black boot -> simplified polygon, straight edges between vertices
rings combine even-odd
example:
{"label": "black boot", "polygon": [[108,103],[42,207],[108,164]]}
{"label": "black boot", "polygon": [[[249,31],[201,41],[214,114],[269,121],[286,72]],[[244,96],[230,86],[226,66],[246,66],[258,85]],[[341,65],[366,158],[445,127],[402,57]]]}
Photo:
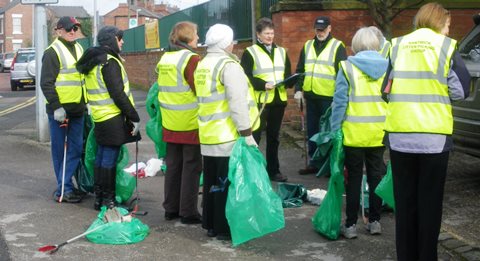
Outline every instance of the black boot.
{"label": "black boot", "polygon": [[94,170],[94,188],[93,188],[95,196],[94,207],[94,209],[98,211],[101,208],[103,200],[103,195],[102,176],[102,168],[98,167],[95,167]]}
{"label": "black boot", "polygon": [[116,196],[115,192],[116,188],[116,169],[115,167],[113,168],[102,168],[103,174],[103,206],[107,206],[107,208],[113,208],[117,205],[115,197]]}

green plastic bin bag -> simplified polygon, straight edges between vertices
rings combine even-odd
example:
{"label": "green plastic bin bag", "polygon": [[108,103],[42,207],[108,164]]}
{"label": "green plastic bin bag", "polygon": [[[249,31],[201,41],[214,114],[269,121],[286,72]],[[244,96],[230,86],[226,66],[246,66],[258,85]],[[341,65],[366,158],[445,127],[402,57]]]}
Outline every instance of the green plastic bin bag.
{"label": "green plastic bin bag", "polygon": [[[135,187],[135,177],[130,174],[125,172],[124,169],[127,165],[129,161],[129,153],[127,147],[124,145],[122,145],[117,159],[116,172],[116,198],[117,202],[122,203],[128,201],[133,194]],[[93,181],[94,175],[94,169],[95,161],[97,150],[97,144],[95,139],[94,130],[93,126],[89,134],[87,139],[85,159],[85,165],[87,172],[90,176]]]}
{"label": "green plastic bin bag", "polygon": [[382,179],[375,190],[375,193],[390,207],[394,210],[395,210],[395,202],[393,188],[393,178],[392,173],[391,162],[389,161],[387,165],[387,173]]}
{"label": "green plastic bin bag", "polygon": [[280,197],[273,190],[266,169],[266,162],[263,156],[257,147],[247,145],[244,137],[240,137],[234,145],[229,161],[229,167],[228,178],[230,182],[226,205],[226,216],[231,231],[233,247],[256,238],[258,238],[281,229],[285,227],[284,213]]}
{"label": "green plastic bin bag", "polygon": [[344,187],[344,178],[343,174],[344,170],[344,161],[343,138],[342,130],[338,130],[334,134],[332,151],[330,161],[331,176],[329,182],[327,193],[318,210],[312,219],[312,222],[315,230],[329,239],[336,240],[340,233],[342,210]]}
{"label": "green plastic bin bag", "polygon": [[[137,243],[142,241],[149,235],[149,229],[148,225],[142,223],[138,218],[132,217],[130,222],[105,222],[104,217],[107,210],[107,207],[102,207],[101,211],[98,215],[96,220],[90,226],[87,231],[96,230],[87,235],[86,238],[90,241],[97,244],[103,244],[120,245]],[[117,207],[117,208],[122,216],[128,215],[128,210]],[[102,226],[102,229],[97,227]]]}
{"label": "green plastic bin bag", "polygon": [[156,151],[158,158],[164,158],[166,154],[166,144],[163,140],[162,119],[158,97],[158,84],[155,82],[151,87],[147,95],[146,102],[146,109],[150,117],[146,124],[146,132],[149,138],[154,142]]}
{"label": "green plastic bin bag", "polygon": [[282,200],[282,206],[285,208],[291,208],[300,207],[302,206],[304,201],[306,200],[307,192],[306,188],[301,184],[285,183],[278,183],[277,187],[276,192]]}
{"label": "green plastic bin bag", "polygon": [[319,132],[313,135],[309,140],[315,143],[317,147],[311,159],[312,164],[319,169],[316,175],[318,177],[322,176],[330,172],[330,156],[332,149],[332,141],[334,134],[331,130],[330,120],[331,116],[331,107],[329,107],[325,113],[321,117],[319,121]]}

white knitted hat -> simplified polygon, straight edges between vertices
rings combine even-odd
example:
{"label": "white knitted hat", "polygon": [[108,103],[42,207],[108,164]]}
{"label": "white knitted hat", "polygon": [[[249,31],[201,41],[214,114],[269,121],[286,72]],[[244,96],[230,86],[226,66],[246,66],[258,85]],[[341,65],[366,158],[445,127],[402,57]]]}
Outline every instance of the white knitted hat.
{"label": "white knitted hat", "polygon": [[206,39],[205,44],[209,47],[215,47],[215,46],[221,49],[224,49],[228,47],[233,41],[233,31],[229,26],[222,24],[216,24],[212,26],[211,26],[207,32],[206,35]]}

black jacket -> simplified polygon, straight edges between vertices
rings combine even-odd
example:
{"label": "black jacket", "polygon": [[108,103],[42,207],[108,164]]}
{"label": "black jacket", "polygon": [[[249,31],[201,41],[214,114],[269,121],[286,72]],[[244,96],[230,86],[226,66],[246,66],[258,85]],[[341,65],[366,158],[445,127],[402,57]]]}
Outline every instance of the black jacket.
{"label": "black jacket", "polygon": [[107,61],[107,53],[121,60],[118,54],[108,47],[92,47],[88,49],[77,63],[77,70],[83,74],[88,74],[96,65],[104,64],[101,71],[105,84],[110,96],[117,107],[121,110],[121,114],[105,121],[99,122],[95,122],[95,126],[94,130],[97,143],[102,145],[119,146],[125,143],[134,141],[136,138],[131,136],[132,126],[131,122],[139,122],[140,118],[135,108],[133,107],[124,91],[124,86],[121,72],[121,68],[117,61],[112,58]]}
{"label": "black jacket", "polygon": [[[339,45],[336,54],[334,62],[335,73],[337,74],[339,69],[339,62],[347,59],[346,50],[343,45]],[[327,38],[323,41],[319,41],[315,35],[314,40],[314,44],[315,52],[317,56],[324,50],[328,42],[332,37],[330,33]],[[297,65],[296,73],[305,73],[305,51],[303,46],[302,48]],[[324,96],[318,95],[312,92],[313,91],[304,92],[304,97],[307,99],[316,99],[333,100],[333,97]],[[304,80],[303,75],[298,81],[294,91],[301,91],[303,86]]]}
{"label": "black jacket", "polygon": [[[55,83],[60,70],[60,62],[58,56],[52,47],[46,49],[42,58],[41,82],[40,83],[42,91],[47,101],[46,108],[47,113],[52,114],[57,108],[63,107],[67,113],[67,117],[79,117],[83,115],[86,108],[85,103],[85,99],[82,93],[82,97],[80,103],[72,103],[60,104],[59,98],[57,93],[55,89]],[[58,39],[64,44],[76,60],[80,57],[76,57],[75,46],[75,42],[68,42],[62,38]]]}
{"label": "black jacket", "polygon": [[[250,81],[253,86],[254,90],[259,91],[265,91],[265,87],[266,81],[259,78],[253,76],[254,59],[249,52],[245,50],[242,56],[241,61],[241,65]],[[282,101],[279,96],[278,88],[275,88],[275,95],[272,103],[266,105],[270,106],[279,105],[286,106],[287,101]],[[284,75],[284,79],[288,78],[291,74],[291,65],[290,60],[287,53],[286,54],[285,68]],[[273,51],[269,52],[264,45],[258,42],[257,41],[257,45],[265,52],[269,55],[273,62],[274,56],[274,48],[277,48],[276,44],[272,44],[272,50]],[[260,104],[264,101],[257,101],[258,104]],[[287,88],[291,88],[293,86],[284,86]]]}

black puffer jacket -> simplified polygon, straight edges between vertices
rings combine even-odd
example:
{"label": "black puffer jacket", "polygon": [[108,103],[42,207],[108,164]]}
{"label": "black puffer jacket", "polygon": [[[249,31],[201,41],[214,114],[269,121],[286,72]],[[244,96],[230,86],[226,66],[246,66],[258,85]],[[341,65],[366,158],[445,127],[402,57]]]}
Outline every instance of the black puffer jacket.
{"label": "black puffer jacket", "polygon": [[105,84],[110,96],[117,107],[121,110],[121,114],[105,121],[99,122],[95,122],[95,126],[94,130],[97,143],[102,145],[113,146],[119,146],[125,143],[134,141],[141,136],[132,137],[130,133],[133,127],[131,122],[139,122],[140,118],[136,110],[132,105],[124,92],[124,88],[120,65],[112,58],[107,61],[107,53],[121,60],[118,54],[119,49],[115,38],[115,34],[108,34],[110,41],[104,42],[100,42],[102,30],[98,34],[99,43],[104,45],[97,47],[92,47],[87,50],[77,63],[77,70],[83,74],[87,74],[98,65],[104,64],[101,71]]}

